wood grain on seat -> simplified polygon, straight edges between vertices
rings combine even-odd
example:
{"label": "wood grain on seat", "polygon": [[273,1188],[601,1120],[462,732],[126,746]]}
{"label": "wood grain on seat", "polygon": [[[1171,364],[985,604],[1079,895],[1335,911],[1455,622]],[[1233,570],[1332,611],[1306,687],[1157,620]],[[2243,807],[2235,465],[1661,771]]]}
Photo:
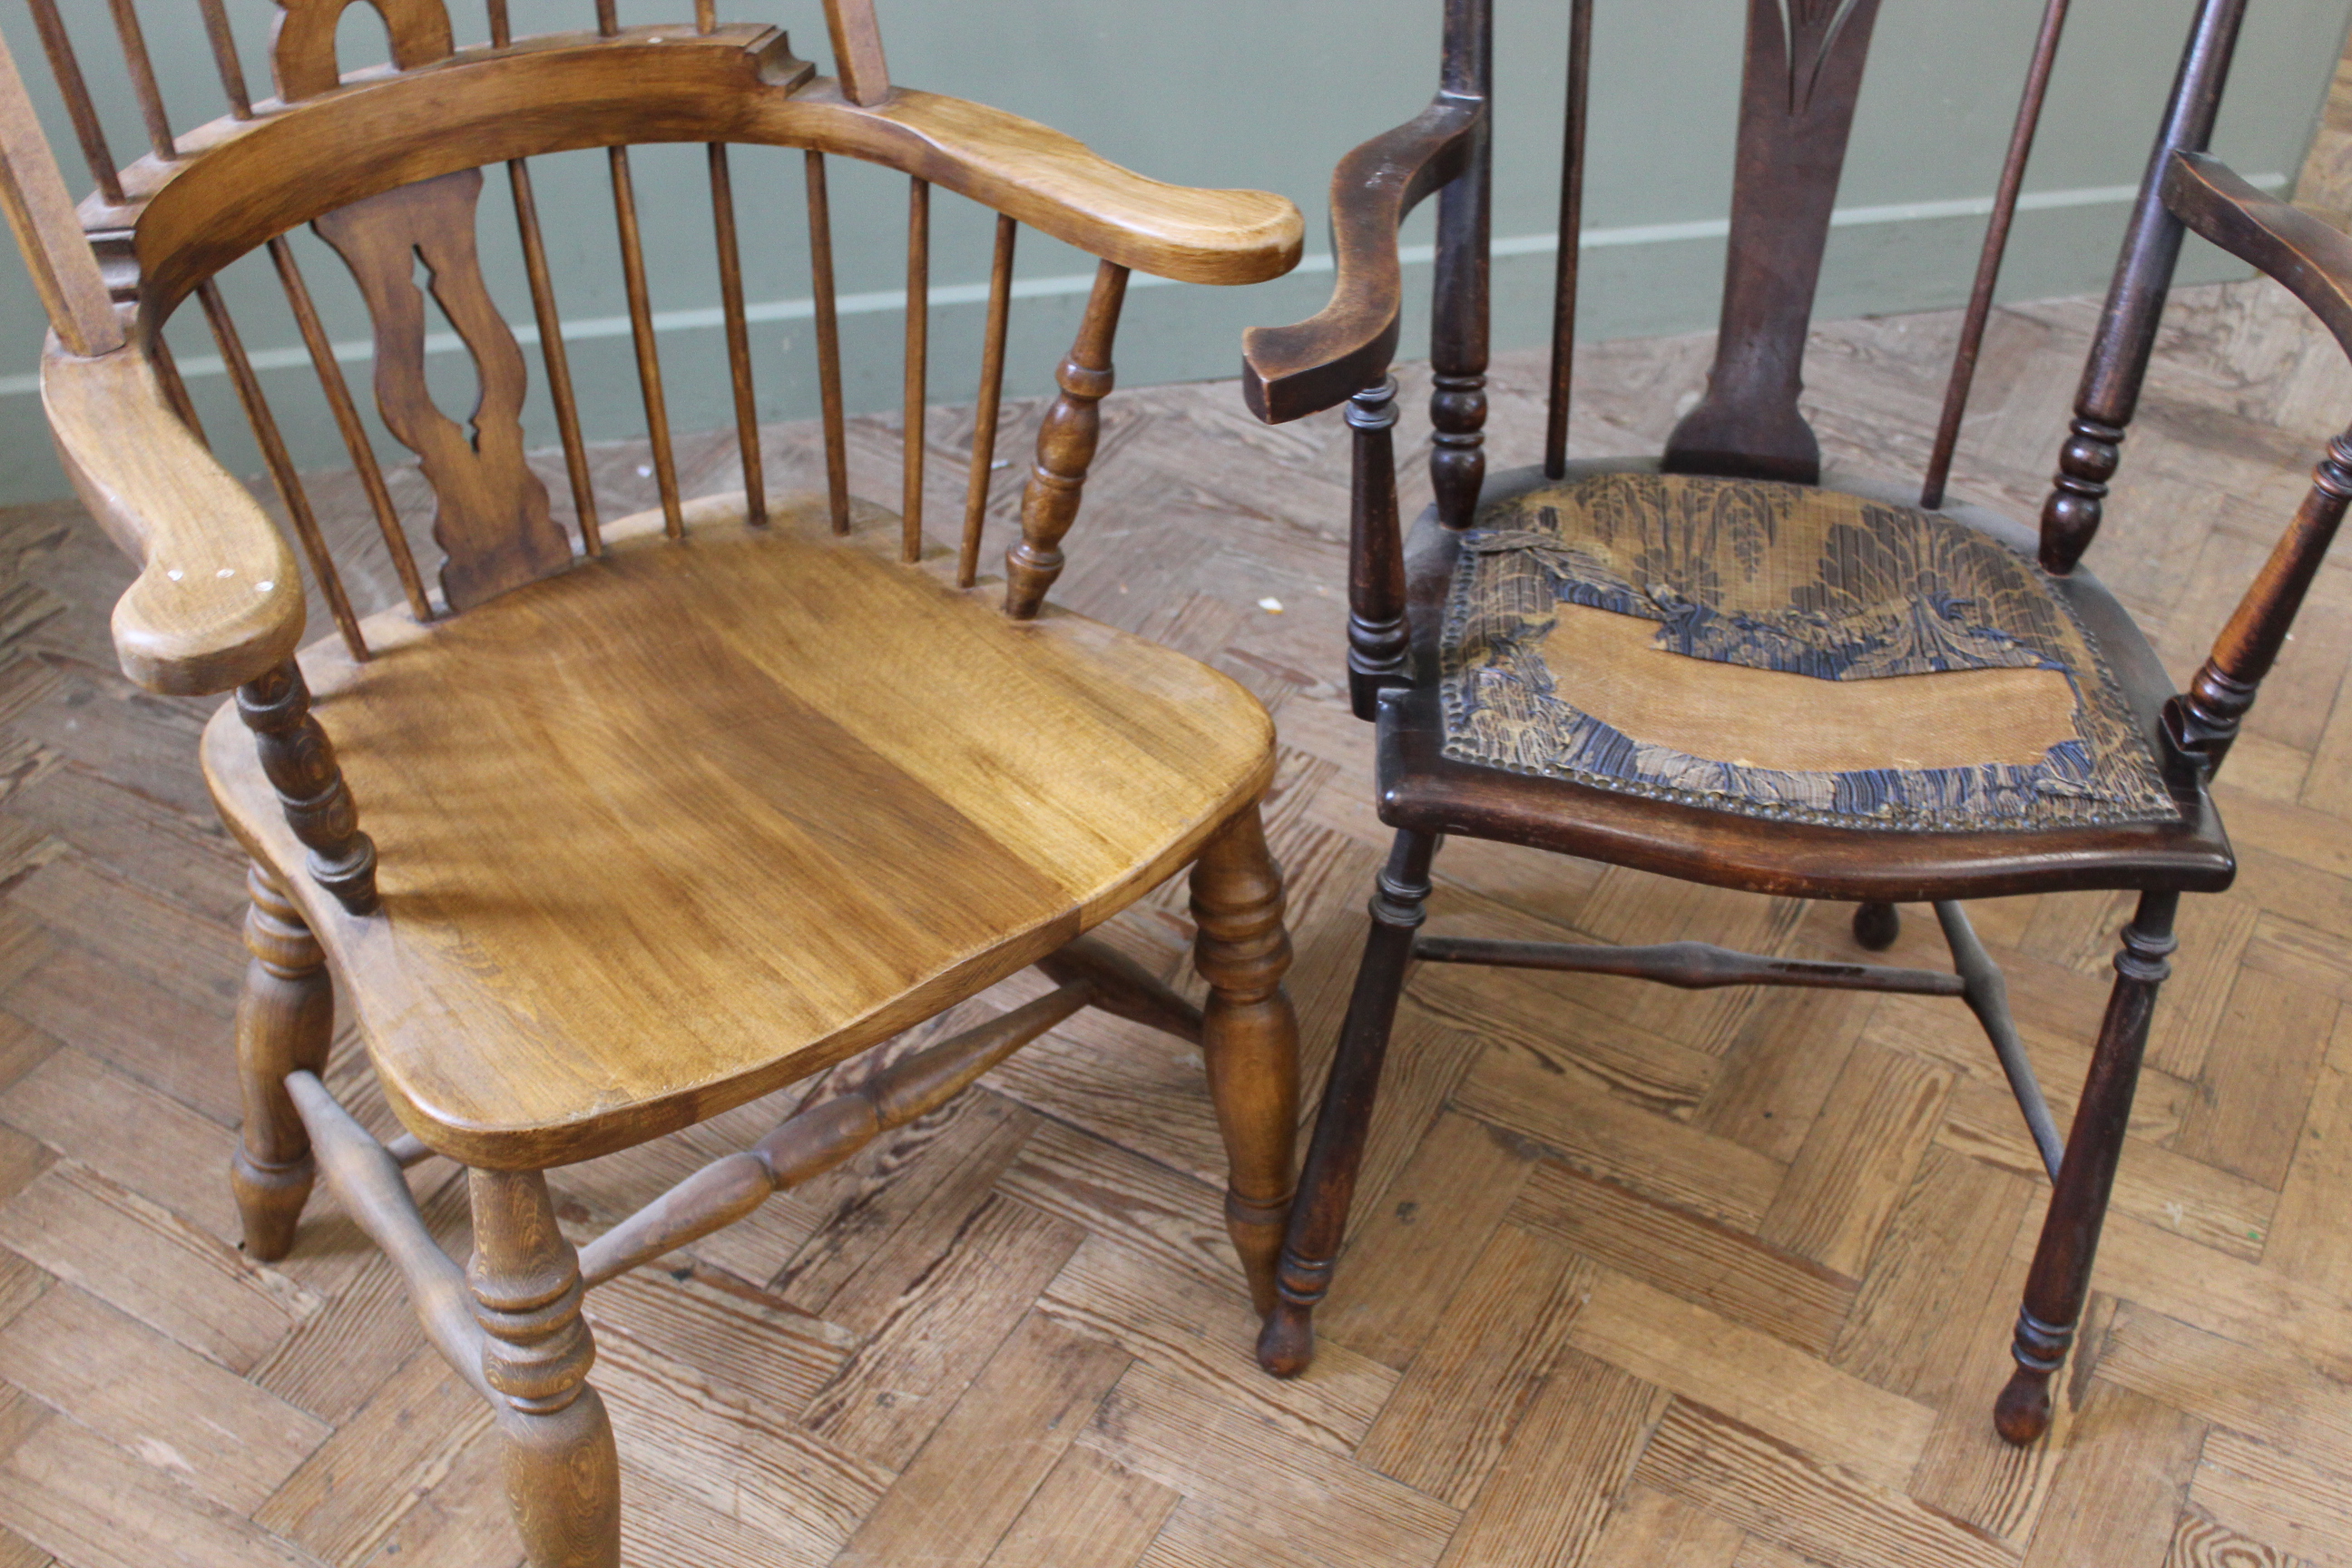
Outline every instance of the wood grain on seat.
{"label": "wood grain on seat", "polygon": [[[430,627],[390,611],[367,625],[376,658],[362,668],[323,641],[302,658],[382,855],[382,913],[356,918],[305,883],[292,889],[341,975],[387,1092],[411,1129],[472,1165],[532,1168],[589,1157],[688,1124],[827,1066],[1033,962],[1165,879],[1267,781],[1273,736],[1264,713],[1243,689],[1188,658],[1069,614],[1017,625],[930,572],[887,561],[895,519],[836,540],[819,496],[775,503],[770,528],[709,522],[682,544],[625,538],[603,558]],[[205,766],[223,817],[256,854],[291,866],[302,854],[232,711],[206,731]]]}

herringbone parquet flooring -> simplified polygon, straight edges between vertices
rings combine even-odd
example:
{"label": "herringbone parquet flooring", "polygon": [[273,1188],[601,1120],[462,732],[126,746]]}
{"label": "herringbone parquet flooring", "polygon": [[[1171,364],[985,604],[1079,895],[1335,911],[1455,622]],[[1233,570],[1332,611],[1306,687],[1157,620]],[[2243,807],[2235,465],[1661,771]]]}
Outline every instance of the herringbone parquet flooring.
{"label": "herringbone parquet flooring", "polygon": [[[2327,570],[2221,789],[2245,868],[2234,891],[2191,902],[2116,1194],[2091,1315],[2053,1435],[2022,1453],[1996,1441],[1987,1416],[2046,1187],[1981,1037],[1957,1005],[1827,993],[1676,993],[1605,979],[1432,968],[1414,977],[1321,1360],[1295,1384],[1261,1377],[1219,1214],[1217,1148],[1197,1059],[1158,1036],[1088,1016],[1029,1049],[961,1103],[683,1255],[593,1296],[601,1384],[620,1433],[633,1563],[654,1565],[1640,1565],[1643,1568],[2137,1568],[2352,1563],[2352,569]],[[0,516],[0,1565],[417,1564],[509,1568],[517,1561],[482,1409],[425,1348],[387,1268],[322,1194],[284,1266],[243,1259],[223,1173],[238,1113],[226,1045],[237,973],[240,864],[203,800],[194,742],[207,705],[142,696],[113,672],[105,612],[126,571],[88,521],[64,507]],[[1364,733],[1340,705],[1345,434],[1329,419],[1269,432],[1221,384],[1120,395],[1060,599],[1215,661],[1274,706],[1286,746],[1273,836],[1291,878],[1297,996],[1318,1075],[1342,1005],[1378,847]],[[2291,509],[2319,442],[2352,410],[2352,374],[2276,289],[2247,285],[2190,290],[2174,309],[2096,563],[2187,673]],[[1722,893],[1462,842],[1441,857],[1437,930],[1628,942],[1691,935],[1767,952],[1849,955],[1843,910]],[[2060,430],[2094,306],[2070,300],[2000,314],[1958,488],[2030,517]],[[2088,1058],[2119,900],[2060,896],[1978,906],[2063,1119]],[[1942,315],[1828,326],[1812,355],[1812,410],[1837,458],[1916,472],[1954,321]],[[1706,340],[1607,345],[1586,356],[1579,451],[1652,450],[1700,379]],[[563,1215],[582,1237],[770,1121],[772,1104],[558,1178]],[[1492,444],[1504,463],[1536,452],[1539,364],[1501,362]],[[1189,931],[1168,897],[1119,922],[1128,949],[1177,975]],[[894,494],[896,437],[877,421],[856,432],[865,493]],[[2347,140],[2331,129],[2305,177],[2305,198],[2341,206]],[[436,1223],[459,1234],[463,1187],[436,1162],[414,1176]],[[814,477],[809,431],[778,429],[771,472]],[[950,414],[937,424],[943,517],[966,433]],[[359,538],[365,509],[331,477],[320,488],[341,536]],[[618,447],[605,475],[615,512],[648,484]],[[726,441],[688,444],[707,489],[725,482]],[[349,1048],[331,1075],[382,1121]],[[1934,963],[1932,925],[1913,913],[1903,952]]]}

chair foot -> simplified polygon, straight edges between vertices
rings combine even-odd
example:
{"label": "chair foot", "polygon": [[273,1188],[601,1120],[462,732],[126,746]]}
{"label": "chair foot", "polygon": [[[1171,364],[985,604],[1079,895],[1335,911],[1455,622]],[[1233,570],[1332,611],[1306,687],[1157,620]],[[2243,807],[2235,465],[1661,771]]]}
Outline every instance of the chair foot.
{"label": "chair foot", "polygon": [[1280,1297],[1266,1317],[1255,1349],[1261,1368],[1276,1378],[1292,1379],[1306,1372],[1314,1356],[1315,1334],[1312,1321],[1313,1303],[1297,1302]]}
{"label": "chair foot", "polygon": [[1894,904],[1867,902],[1857,906],[1853,918],[1852,928],[1855,942],[1866,951],[1882,952],[1891,948],[1899,937],[1901,927],[1901,915]]}
{"label": "chair foot", "polygon": [[2021,1367],[2014,1372],[1996,1400],[1994,1424],[2000,1436],[2013,1446],[2027,1447],[2039,1439],[2048,1429],[2053,1410],[2049,1385],[2050,1373],[2031,1371]]}
{"label": "chair foot", "polygon": [[1198,927],[1194,965],[1210,986],[1201,1032],[1212,1100],[1228,1155],[1229,1183],[1225,1209],[1228,1229],[1242,1263],[1255,1311],[1263,1317],[1275,1307],[1276,1263],[1294,1192],[1294,1157],[1299,1099],[1297,1021],[1282,980],[1291,963],[1280,875],[1266,847],[1258,809],[1252,805],[1205,847],[1192,873],[1192,912]]}
{"label": "chair foot", "polygon": [[289,1255],[316,1173],[308,1134],[283,1085],[289,1072],[323,1070],[332,1034],[333,999],[322,950],[274,876],[257,864],[247,874],[250,903],[243,931],[251,956],[236,1011],[236,1031],[244,1122],[230,1177],[249,1257],[274,1263]]}
{"label": "chair foot", "polygon": [[307,1153],[298,1160],[280,1165],[263,1165],[240,1141],[231,1156],[230,1180],[241,1223],[245,1252],[258,1262],[277,1262],[288,1257],[292,1249],[300,1217],[316,1181],[315,1161]]}

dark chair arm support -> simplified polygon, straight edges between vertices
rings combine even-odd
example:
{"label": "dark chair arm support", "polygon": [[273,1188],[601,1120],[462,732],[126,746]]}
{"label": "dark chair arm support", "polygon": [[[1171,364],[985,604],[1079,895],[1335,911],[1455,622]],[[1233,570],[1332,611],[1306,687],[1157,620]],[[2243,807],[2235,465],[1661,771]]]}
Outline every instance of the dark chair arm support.
{"label": "dark chair arm support", "polygon": [[[2277,656],[2352,500],[2352,431],[2334,440],[2315,469],[2312,488],[2196,675],[2167,708],[2166,721],[2173,744],[2210,772],[2220,766]],[[2352,237],[2256,189],[2210,155],[2175,153],[2166,171],[2161,194],[2166,205],[2189,227],[2281,283],[2316,315],[2347,353],[2352,353]]]}
{"label": "dark chair arm support", "polygon": [[1454,178],[1465,167],[1485,105],[1476,100],[1442,92],[1420,116],[1351,150],[1335,169],[1331,200],[1337,279],[1330,303],[1316,317],[1292,326],[1252,329],[1244,338],[1244,393],[1251,409],[1268,423],[1281,423],[1333,406],[1381,379],[1395,351],[1402,307],[1402,267],[1397,242],[1398,225],[1420,202]]}

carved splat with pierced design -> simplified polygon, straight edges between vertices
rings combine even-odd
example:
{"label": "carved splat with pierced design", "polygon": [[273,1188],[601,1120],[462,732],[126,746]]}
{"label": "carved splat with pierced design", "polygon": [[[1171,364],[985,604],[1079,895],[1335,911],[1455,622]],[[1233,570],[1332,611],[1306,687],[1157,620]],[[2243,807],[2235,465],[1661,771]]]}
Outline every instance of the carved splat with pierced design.
{"label": "carved splat with pierced design", "polygon": [[[528,382],[520,348],[487,290],[478,262],[474,223],[483,176],[469,169],[396,189],[320,216],[313,226],[343,258],[360,286],[374,326],[376,397],[385,425],[415,455],[438,502],[433,535],[446,554],[440,580],[451,610],[461,610],[568,566],[571,544],[551,515],[546,488],[524,461],[520,415]],[[436,406],[425,378],[425,292],[415,280],[419,262],[430,276],[430,290],[473,359],[481,388],[467,430]]]}
{"label": "carved splat with pierced design", "polygon": [[446,58],[455,50],[452,28],[443,0],[278,0],[280,11],[271,41],[271,71],[281,100],[291,103],[331,90],[340,85],[341,70],[336,48],[338,28],[343,13],[352,4],[371,4],[383,20],[390,39],[394,64],[403,71]]}
{"label": "carved splat with pierced design", "polygon": [[1816,482],[1820,469],[1819,442],[1798,411],[1802,354],[1833,202],[1879,0],[1749,0],[1749,43],[1743,83],[1736,179],[1719,342],[1706,395],[1677,426],[1667,445],[1664,465],[1669,471]]}

